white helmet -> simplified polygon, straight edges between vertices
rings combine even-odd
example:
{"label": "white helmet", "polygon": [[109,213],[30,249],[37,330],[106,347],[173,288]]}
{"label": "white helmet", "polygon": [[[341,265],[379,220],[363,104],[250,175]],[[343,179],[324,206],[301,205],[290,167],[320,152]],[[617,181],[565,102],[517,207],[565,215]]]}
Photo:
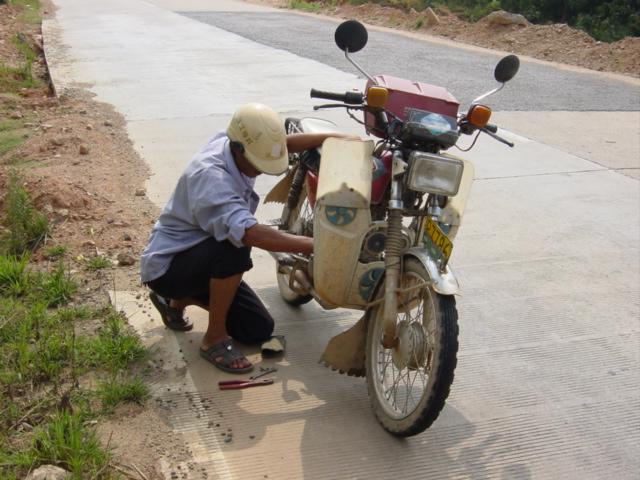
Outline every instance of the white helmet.
{"label": "white helmet", "polygon": [[241,143],[244,148],[244,154],[247,159],[255,168],[264,173],[272,175],[279,175],[286,171],[288,164],[288,153],[286,143],[286,134],[283,123],[277,113],[267,106],[259,103],[251,103],[239,108],[234,114],[227,130],[227,135],[230,140]]}

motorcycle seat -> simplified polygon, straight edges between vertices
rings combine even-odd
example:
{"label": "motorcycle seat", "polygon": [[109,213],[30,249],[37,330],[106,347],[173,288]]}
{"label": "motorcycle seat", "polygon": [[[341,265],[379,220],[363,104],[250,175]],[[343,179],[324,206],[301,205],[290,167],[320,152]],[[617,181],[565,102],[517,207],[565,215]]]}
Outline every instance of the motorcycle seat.
{"label": "motorcycle seat", "polygon": [[301,128],[304,133],[328,133],[333,132],[340,131],[336,124],[330,121],[324,119],[309,117],[300,119],[300,124]]}

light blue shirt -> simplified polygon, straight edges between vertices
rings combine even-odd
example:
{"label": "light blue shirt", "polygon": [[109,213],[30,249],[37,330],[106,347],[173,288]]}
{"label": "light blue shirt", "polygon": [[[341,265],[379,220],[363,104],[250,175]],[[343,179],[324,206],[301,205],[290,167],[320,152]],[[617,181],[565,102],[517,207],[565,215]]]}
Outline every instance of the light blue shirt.
{"label": "light blue shirt", "polygon": [[174,255],[188,249],[213,236],[218,241],[228,240],[237,247],[243,247],[242,239],[247,229],[258,223],[254,216],[259,202],[259,197],[254,190],[255,179],[248,177],[240,172],[232,156],[228,137],[222,131],[212,138],[193,158],[180,178],[174,191],[153,229],[147,246],[141,255],[141,281],[147,282],[161,277],[168,269]]}

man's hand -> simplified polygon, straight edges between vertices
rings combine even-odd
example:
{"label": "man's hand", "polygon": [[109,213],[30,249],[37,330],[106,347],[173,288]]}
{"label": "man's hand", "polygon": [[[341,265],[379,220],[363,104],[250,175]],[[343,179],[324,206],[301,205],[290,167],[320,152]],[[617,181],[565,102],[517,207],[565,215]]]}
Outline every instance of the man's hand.
{"label": "man's hand", "polygon": [[280,252],[310,254],[313,253],[313,239],[308,237],[294,235],[280,231],[265,225],[257,224],[245,230],[242,242],[245,246],[255,247],[272,252]]}

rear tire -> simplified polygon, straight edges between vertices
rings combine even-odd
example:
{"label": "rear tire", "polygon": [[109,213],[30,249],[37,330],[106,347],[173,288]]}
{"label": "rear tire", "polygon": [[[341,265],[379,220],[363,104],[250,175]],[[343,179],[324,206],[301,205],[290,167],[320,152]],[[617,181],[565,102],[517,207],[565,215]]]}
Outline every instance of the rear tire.
{"label": "rear tire", "polygon": [[[308,203],[306,200],[306,191],[303,185],[297,199],[294,199],[289,206],[290,212],[288,219],[282,228],[284,231],[298,235],[306,235],[310,237],[308,228],[309,222],[313,223],[313,213],[308,207]],[[276,273],[278,288],[282,299],[287,303],[293,306],[299,306],[309,302],[314,298],[310,295],[301,295],[289,287],[289,274],[285,274],[278,272],[276,264]],[[299,120],[294,118],[287,118],[285,122],[285,127],[287,134],[296,133],[300,133],[301,131]],[[299,165],[299,154],[290,154],[290,164]]]}
{"label": "rear tire", "polygon": [[[366,359],[367,385],[373,412],[383,428],[394,435],[404,437],[415,435],[427,429],[435,420],[444,406],[452,384],[457,361],[458,337],[457,311],[454,297],[437,294],[429,285],[398,297],[397,332],[400,339],[398,347],[386,350],[381,343],[383,332],[383,305],[378,305],[372,310],[367,329]],[[399,288],[403,288],[430,280],[422,264],[417,259],[409,259],[404,262]]]}

